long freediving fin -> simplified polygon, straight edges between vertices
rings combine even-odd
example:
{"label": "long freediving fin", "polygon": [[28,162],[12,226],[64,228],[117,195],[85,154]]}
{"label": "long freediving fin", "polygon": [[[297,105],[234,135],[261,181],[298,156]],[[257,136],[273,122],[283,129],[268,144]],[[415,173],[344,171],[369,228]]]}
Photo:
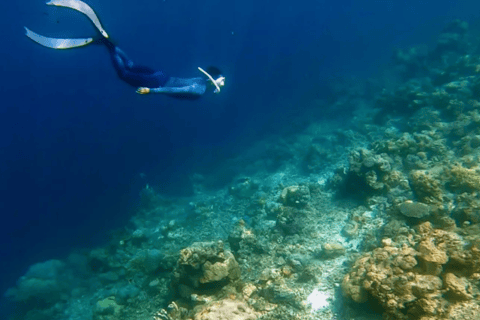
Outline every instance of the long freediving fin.
{"label": "long freediving fin", "polygon": [[93,38],[76,38],[72,39],[64,38],[66,39],[58,38],[51,38],[40,35],[32,31],[25,27],[26,32],[26,36],[37,43],[43,46],[55,49],[65,49],[74,48],[87,45],[93,41]]}
{"label": "long freediving fin", "polygon": [[46,4],[51,5],[65,7],[73,9],[78,11],[86,15],[92,22],[99,31],[105,38],[109,37],[107,33],[102,26],[96,14],[92,8],[87,4],[82,1],[78,0],[52,0]]}

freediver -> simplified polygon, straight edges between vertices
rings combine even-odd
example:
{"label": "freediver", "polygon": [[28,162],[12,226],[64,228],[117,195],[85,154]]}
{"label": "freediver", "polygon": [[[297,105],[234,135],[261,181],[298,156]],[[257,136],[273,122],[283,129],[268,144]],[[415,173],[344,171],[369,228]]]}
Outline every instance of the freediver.
{"label": "freediver", "polygon": [[69,8],[76,10],[86,15],[92,22],[99,32],[101,36],[97,38],[65,38],[67,39],[45,37],[34,32],[25,27],[27,37],[39,44],[46,47],[56,49],[66,49],[84,46],[91,44],[104,44],[108,49],[115,69],[120,79],[137,88],[136,92],[140,94],[157,93],[161,93],[175,98],[184,99],[196,99],[202,96],[206,91],[208,85],[213,85],[215,88],[214,92],[218,94],[225,83],[225,78],[221,73],[219,69],[215,67],[209,67],[205,70],[199,67],[199,71],[203,73],[205,77],[184,78],[171,77],[160,71],[148,67],[137,65],[131,60],[127,56],[123,51],[109,40],[109,36],[102,26],[94,10],[87,4],[79,0],[52,0],[46,4],[51,5]]}

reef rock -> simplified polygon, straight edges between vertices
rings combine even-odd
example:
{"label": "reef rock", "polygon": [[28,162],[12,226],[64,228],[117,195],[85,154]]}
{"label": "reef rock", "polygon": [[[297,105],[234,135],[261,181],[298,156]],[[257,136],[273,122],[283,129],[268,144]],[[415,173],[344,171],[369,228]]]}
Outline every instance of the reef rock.
{"label": "reef rock", "polygon": [[218,301],[204,307],[198,312],[194,315],[194,320],[222,320],[226,319],[245,320],[252,320],[257,319],[258,315],[255,311],[248,306],[245,302],[236,300],[227,299]]}
{"label": "reef rock", "polygon": [[402,203],[399,207],[400,212],[405,216],[420,219],[425,217],[429,215],[431,211],[431,210],[430,206],[422,203],[417,203],[409,201]]}
{"label": "reef rock", "polygon": [[372,296],[384,307],[386,319],[427,319],[431,320],[444,319],[474,319],[475,310],[478,310],[478,304],[469,305],[465,313],[469,315],[464,318],[457,316],[463,310],[458,306],[463,305],[465,301],[471,301],[478,292],[475,282],[478,277],[476,272],[479,266],[477,256],[478,250],[474,247],[467,249],[463,246],[460,238],[455,233],[433,228],[429,222],[425,222],[418,227],[418,234],[413,234],[409,237],[410,241],[402,244],[397,244],[388,239],[384,239],[382,248],[377,248],[365,254],[356,260],[351,272],[345,276],[342,285],[344,294],[359,303],[366,302],[368,294]]}
{"label": "reef rock", "polygon": [[182,296],[188,295],[197,291],[201,291],[212,285],[210,284],[217,283],[214,288],[220,289],[231,281],[237,280],[240,276],[240,269],[238,264],[233,255],[230,251],[224,249],[222,240],[217,242],[198,242],[182,250],[174,272],[173,286],[179,288]]}

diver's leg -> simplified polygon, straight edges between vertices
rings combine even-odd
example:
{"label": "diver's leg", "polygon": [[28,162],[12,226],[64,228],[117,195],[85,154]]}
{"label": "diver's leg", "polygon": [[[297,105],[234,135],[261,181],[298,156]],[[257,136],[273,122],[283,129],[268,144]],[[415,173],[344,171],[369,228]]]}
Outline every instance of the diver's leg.
{"label": "diver's leg", "polygon": [[125,80],[128,78],[128,74],[129,64],[133,64],[133,62],[127,58],[125,60],[126,56],[123,51],[116,47],[113,47],[115,48],[109,50],[110,52],[111,57],[113,65],[117,73],[120,78]]}
{"label": "diver's leg", "polygon": [[134,65],[133,60],[129,59],[125,52],[108,39],[103,37],[96,40],[95,39],[95,43],[105,45],[109,51],[112,60],[115,66],[116,65],[120,65],[124,68],[128,68],[129,69],[133,67]]}
{"label": "diver's leg", "polygon": [[128,58],[128,57],[125,52],[118,47],[115,47],[115,54],[119,56],[122,60],[125,66],[130,69],[133,68],[134,64],[132,60]]}
{"label": "diver's leg", "polygon": [[152,69],[147,67],[139,66],[135,65],[126,55],[122,50],[117,47],[113,50],[109,50],[114,67],[120,79],[131,85],[135,87],[148,87],[155,88],[162,85],[167,81],[163,79],[166,77],[163,73],[160,74]]}
{"label": "diver's leg", "polygon": [[136,65],[126,54],[123,50],[116,46],[109,40],[105,38],[101,38],[96,42],[105,44],[109,51],[113,65],[120,79],[135,87],[157,87],[161,85],[163,77],[156,71],[148,67]]}

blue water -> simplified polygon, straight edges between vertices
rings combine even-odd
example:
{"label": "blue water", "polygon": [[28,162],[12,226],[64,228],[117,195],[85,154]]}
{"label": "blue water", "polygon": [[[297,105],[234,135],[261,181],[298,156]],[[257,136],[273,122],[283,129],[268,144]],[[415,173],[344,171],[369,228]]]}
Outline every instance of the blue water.
{"label": "blue water", "polygon": [[79,37],[94,35],[95,30],[84,16],[71,10],[45,6],[44,1],[27,1],[0,4],[1,61],[0,150],[0,210],[2,217],[0,236],[0,293],[13,284],[32,263],[62,256],[76,248],[95,246],[106,239],[110,230],[124,226],[135,207],[140,189],[147,183],[156,186],[161,193],[187,197],[192,191],[189,176],[194,172],[209,172],[225,159],[239,153],[261,137],[283,131],[293,117],[301,117],[308,107],[308,101],[328,97],[331,82],[338,78],[354,76],[364,78],[380,73],[390,60],[394,49],[431,42],[446,23],[454,19],[466,19],[474,30],[479,25],[480,5],[479,1],[371,1],[237,1],[203,0],[130,1],[92,0],[88,2],[96,11],[113,40],[136,62],[161,69],[174,76],[198,76],[197,66],[216,65],[223,70],[227,79],[221,95],[208,94],[199,101],[179,101],[159,95],[141,96],[116,77],[105,48],[94,46],[65,51],[55,51],[36,45],[23,35],[23,25],[46,36]]}

